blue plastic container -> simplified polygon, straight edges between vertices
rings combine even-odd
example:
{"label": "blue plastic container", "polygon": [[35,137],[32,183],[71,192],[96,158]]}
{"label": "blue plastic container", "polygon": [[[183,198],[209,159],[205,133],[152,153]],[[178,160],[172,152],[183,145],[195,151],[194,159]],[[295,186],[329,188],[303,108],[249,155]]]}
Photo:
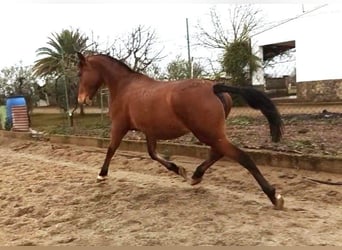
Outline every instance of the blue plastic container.
{"label": "blue plastic container", "polygon": [[24,96],[10,96],[12,97],[8,97],[6,101],[6,118],[7,122],[10,124],[11,128],[13,123],[12,120],[12,112],[11,108],[14,106],[26,106],[26,102]]}

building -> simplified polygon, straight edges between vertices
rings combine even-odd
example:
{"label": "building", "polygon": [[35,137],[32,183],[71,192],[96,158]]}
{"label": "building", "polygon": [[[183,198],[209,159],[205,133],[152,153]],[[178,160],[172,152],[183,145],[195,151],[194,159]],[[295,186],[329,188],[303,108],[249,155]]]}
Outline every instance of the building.
{"label": "building", "polygon": [[[276,77],[285,79],[291,74],[295,76],[297,92],[297,99],[303,101],[342,101],[342,67],[340,61],[342,57],[342,32],[339,27],[342,22],[342,4],[330,4],[318,5],[312,9],[304,10],[301,14],[267,28],[262,32],[253,36],[251,41],[255,53],[264,61],[274,58],[278,55],[285,51],[292,51],[294,54],[293,61],[287,62],[293,65],[292,72]],[[261,69],[253,75],[253,85],[265,85],[266,81],[266,69]]]}

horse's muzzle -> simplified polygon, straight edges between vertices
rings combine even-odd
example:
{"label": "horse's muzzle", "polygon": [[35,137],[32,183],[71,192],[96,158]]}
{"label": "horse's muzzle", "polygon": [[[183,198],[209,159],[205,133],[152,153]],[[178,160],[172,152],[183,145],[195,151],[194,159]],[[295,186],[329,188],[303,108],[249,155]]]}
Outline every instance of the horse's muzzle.
{"label": "horse's muzzle", "polygon": [[78,102],[80,105],[85,104],[90,105],[92,102],[88,96],[79,96],[78,98]]}
{"label": "horse's muzzle", "polygon": [[78,103],[81,105],[85,103],[85,98],[84,97],[80,97],[79,95],[78,99]]}

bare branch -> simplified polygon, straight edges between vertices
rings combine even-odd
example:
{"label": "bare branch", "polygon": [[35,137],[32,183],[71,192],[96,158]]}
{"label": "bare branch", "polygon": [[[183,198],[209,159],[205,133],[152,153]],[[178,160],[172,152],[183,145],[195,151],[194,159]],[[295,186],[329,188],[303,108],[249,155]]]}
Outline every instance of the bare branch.
{"label": "bare branch", "polygon": [[133,29],[131,33],[125,39],[117,38],[114,42],[110,52],[115,57],[125,62],[130,65],[132,69],[139,72],[146,71],[149,66],[155,62],[160,61],[163,57],[161,56],[163,49],[155,50],[155,45],[157,44],[158,40],[157,36],[155,31],[140,25]]}
{"label": "bare branch", "polygon": [[219,49],[223,49],[227,46],[232,42],[236,40],[241,39],[245,40],[249,37],[251,32],[257,28],[262,23],[262,19],[260,17],[260,10],[254,9],[251,4],[245,5],[235,5],[231,8],[228,9],[229,19],[226,26],[222,25],[221,19],[217,12],[215,8],[210,9],[210,27],[209,31],[198,23],[197,27],[198,31],[196,37],[199,42],[199,45],[209,48]]}
{"label": "bare branch", "polygon": [[200,44],[207,48],[222,49],[228,44],[228,34],[227,30],[225,31],[222,25],[219,17],[217,14],[215,9],[214,8],[210,10],[211,27],[213,31],[213,34],[209,33],[205,28],[199,25],[197,25],[197,29],[199,29],[199,33],[197,36],[198,41],[199,39]]}

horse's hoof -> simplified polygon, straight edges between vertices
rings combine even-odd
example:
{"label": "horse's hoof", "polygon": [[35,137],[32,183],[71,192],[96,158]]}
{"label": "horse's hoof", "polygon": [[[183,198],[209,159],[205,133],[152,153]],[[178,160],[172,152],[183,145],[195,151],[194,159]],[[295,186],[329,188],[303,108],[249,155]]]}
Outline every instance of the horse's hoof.
{"label": "horse's hoof", "polygon": [[107,180],[109,178],[106,176],[102,176],[98,175],[97,178],[97,182],[102,182]]}
{"label": "horse's hoof", "polygon": [[194,178],[196,179],[192,179],[190,184],[192,185],[196,185],[200,183],[202,180],[202,178]]}
{"label": "horse's hoof", "polygon": [[186,168],[180,167],[179,166],[178,174],[184,178],[186,181],[187,179],[187,173],[185,169]]}
{"label": "horse's hoof", "polygon": [[274,206],[275,209],[278,210],[283,210],[284,206],[284,200],[280,194],[278,194],[277,196],[276,194],[276,198],[275,196],[276,200]]}

